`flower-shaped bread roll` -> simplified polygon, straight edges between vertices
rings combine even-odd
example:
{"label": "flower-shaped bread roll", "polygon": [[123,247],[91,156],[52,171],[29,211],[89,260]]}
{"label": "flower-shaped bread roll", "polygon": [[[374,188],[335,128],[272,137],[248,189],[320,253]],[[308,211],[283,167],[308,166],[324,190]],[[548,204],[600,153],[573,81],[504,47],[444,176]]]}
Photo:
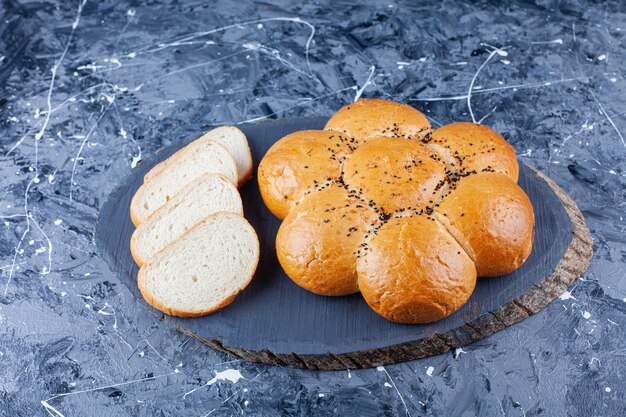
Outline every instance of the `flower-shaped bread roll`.
{"label": "flower-shaped bread roll", "polygon": [[487,127],[470,123],[455,123],[433,131],[423,114],[409,106],[389,101],[374,99],[358,101],[343,108],[330,119],[323,131],[300,131],[284,137],[269,150],[259,165],[258,178],[261,193],[269,210],[283,221],[276,239],[277,257],[287,275],[298,285],[317,294],[336,296],[361,292],[369,306],[385,318],[399,323],[427,323],[442,319],[460,308],[471,296],[478,276],[497,276],[512,272],[526,260],[532,249],[534,218],[532,205],[523,190],[517,185],[518,167],[513,148],[499,135]]}

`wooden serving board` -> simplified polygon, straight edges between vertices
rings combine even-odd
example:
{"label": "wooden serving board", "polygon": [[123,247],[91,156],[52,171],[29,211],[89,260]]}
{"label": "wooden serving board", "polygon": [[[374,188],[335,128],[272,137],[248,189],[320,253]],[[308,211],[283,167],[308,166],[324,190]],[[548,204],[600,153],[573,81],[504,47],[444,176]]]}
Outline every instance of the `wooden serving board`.
{"label": "wooden serving board", "polygon": [[[434,355],[472,343],[538,312],[558,296],[588,267],[592,254],[592,243],[586,224],[574,201],[550,179],[521,163],[519,184],[527,193],[534,206],[536,221],[534,248],[526,263],[512,274],[503,277],[479,279],[475,291],[466,305],[449,317],[434,324],[422,325],[402,325],[387,321],[372,311],[359,294],[343,297],[323,297],[308,292],[295,285],[282,271],[275,254],[275,236],[280,223],[263,204],[255,177],[241,188],[245,215],[259,235],[261,254],[257,271],[251,283],[230,306],[215,314],[199,318],[185,319],[166,317],[167,321],[183,332],[212,347],[252,361],[303,368],[329,370],[371,367]],[[129,241],[134,228],[128,214],[131,198],[149,169],[187,143],[182,141],[157,153],[154,159],[142,163],[120,184],[100,210],[96,232],[96,241],[102,256],[121,280],[146,307],[161,315],[144,302],[136,285],[137,268],[129,252]],[[323,128],[325,117],[261,122],[240,127],[248,137],[256,167],[265,153],[273,143],[285,135],[298,130]]]}

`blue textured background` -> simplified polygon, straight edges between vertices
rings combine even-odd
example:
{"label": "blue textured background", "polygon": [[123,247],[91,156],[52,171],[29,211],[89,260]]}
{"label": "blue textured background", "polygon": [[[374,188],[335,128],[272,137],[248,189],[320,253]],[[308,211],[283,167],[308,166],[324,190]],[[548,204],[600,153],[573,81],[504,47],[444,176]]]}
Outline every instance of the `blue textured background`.
{"label": "blue textured background", "polygon": [[[0,290],[0,416],[275,415],[618,416],[626,414],[626,198],[626,72],[626,5],[619,1],[601,3],[581,1],[508,5],[486,2],[469,5],[453,2],[408,3],[372,2],[361,5],[324,1],[313,4],[204,2],[4,1],[0,6]],[[473,118],[500,131],[516,148],[521,160],[547,173],[577,201],[592,231],[595,255],[590,268],[567,293],[536,316],[457,352],[382,368],[347,372],[316,372],[277,368],[237,361],[185,337],[152,316],[115,277],[95,252],[93,234],[99,207],[123,176],[163,145],[199,134],[209,125],[238,123],[265,118],[328,114],[357,97],[386,97],[412,104],[426,113],[434,126]]]}

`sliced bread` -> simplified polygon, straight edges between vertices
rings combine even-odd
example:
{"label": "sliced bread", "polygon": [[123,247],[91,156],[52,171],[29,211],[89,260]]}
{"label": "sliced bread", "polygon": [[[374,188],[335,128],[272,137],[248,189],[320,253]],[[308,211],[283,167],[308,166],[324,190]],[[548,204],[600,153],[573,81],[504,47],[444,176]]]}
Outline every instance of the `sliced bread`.
{"label": "sliced bread", "polygon": [[132,236],[130,244],[131,254],[139,266],[143,265],[158,252],[210,214],[224,211],[243,215],[243,211],[241,197],[233,184],[220,174],[204,174],[186,186],[164,205],[157,210],[146,220],[138,226]]}
{"label": "sliced bread", "polygon": [[152,306],[166,314],[183,317],[195,317],[205,315],[219,310],[231,303],[234,299],[249,283],[257,267],[259,256],[259,241],[254,229],[243,217],[233,213],[219,212],[207,217],[152,258],[140,270],[138,276],[138,286],[145,300]]}
{"label": "sliced bread", "polygon": [[133,223],[137,226],[143,222],[153,213],[171,199],[174,195],[191,182],[206,173],[216,173],[224,175],[232,184],[237,184],[236,164],[226,148],[215,142],[210,141],[206,142],[194,142],[178,151],[167,160],[167,168],[148,180],[138,189],[131,202],[130,213]]}
{"label": "sliced bread", "polygon": [[[238,178],[237,183],[239,186],[249,180],[252,174],[253,166],[252,158],[247,139],[241,130],[233,126],[220,126],[208,132],[193,142],[198,146],[211,141],[219,143],[226,148],[236,162]],[[149,181],[165,169],[170,163],[169,159],[160,163],[145,175],[144,180]]]}

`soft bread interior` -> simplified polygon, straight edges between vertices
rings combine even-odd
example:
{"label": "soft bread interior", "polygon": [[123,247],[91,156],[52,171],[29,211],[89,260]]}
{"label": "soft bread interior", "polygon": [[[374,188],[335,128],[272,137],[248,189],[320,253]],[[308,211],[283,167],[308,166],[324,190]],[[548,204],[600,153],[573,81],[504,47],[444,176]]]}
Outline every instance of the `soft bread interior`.
{"label": "soft bread interior", "polygon": [[229,304],[239,292],[247,286],[257,266],[259,254],[259,242],[254,230],[244,218],[236,214],[221,212],[209,216],[155,256],[140,270],[138,284],[144,298],[156,308],[168,314],[187,317],[207,314],[218,310]]}
{"label": "soft bread interior", "polygon": [[[210,142],[215,142],[225,147],[236,163],[237,177],[237,183],[240,185],[249,179],[252,173],[253,163],[246,136],[238,128],[231,126],[220,126],[208,132],[179,151],[182,152],[188,148],[207,146],[205,145]],[[145,175],[144,180],[149,181],[165,170],[172,162],[171,158],[158,164],[154,167]]]}
{"label": "soft bread interior", "polygon": [[223,211],[243,214],[241,198],[236,188],[224,177],[218,174],[204,174],[186,186],[164,205],[157,210],[135,230],[131,239],[131,252],[136,262],[140,265],[144,264],[158,252],[184,233],[205,217],[211,214]]}
{"label": "soft bread interior", "polygon": [[131,203],[131,216],[134,224],[138,225],[145,221],[148,217],[173,197],[178,192],[188,184],[205,173],[216,173],[224,175],[233,185],[237,183],[236,165],[233,159],[224,147],[214,142],[210,142],[202,146],[186,147],[184,153],[173,155],[167,169],[144,183],[137,191]]}

